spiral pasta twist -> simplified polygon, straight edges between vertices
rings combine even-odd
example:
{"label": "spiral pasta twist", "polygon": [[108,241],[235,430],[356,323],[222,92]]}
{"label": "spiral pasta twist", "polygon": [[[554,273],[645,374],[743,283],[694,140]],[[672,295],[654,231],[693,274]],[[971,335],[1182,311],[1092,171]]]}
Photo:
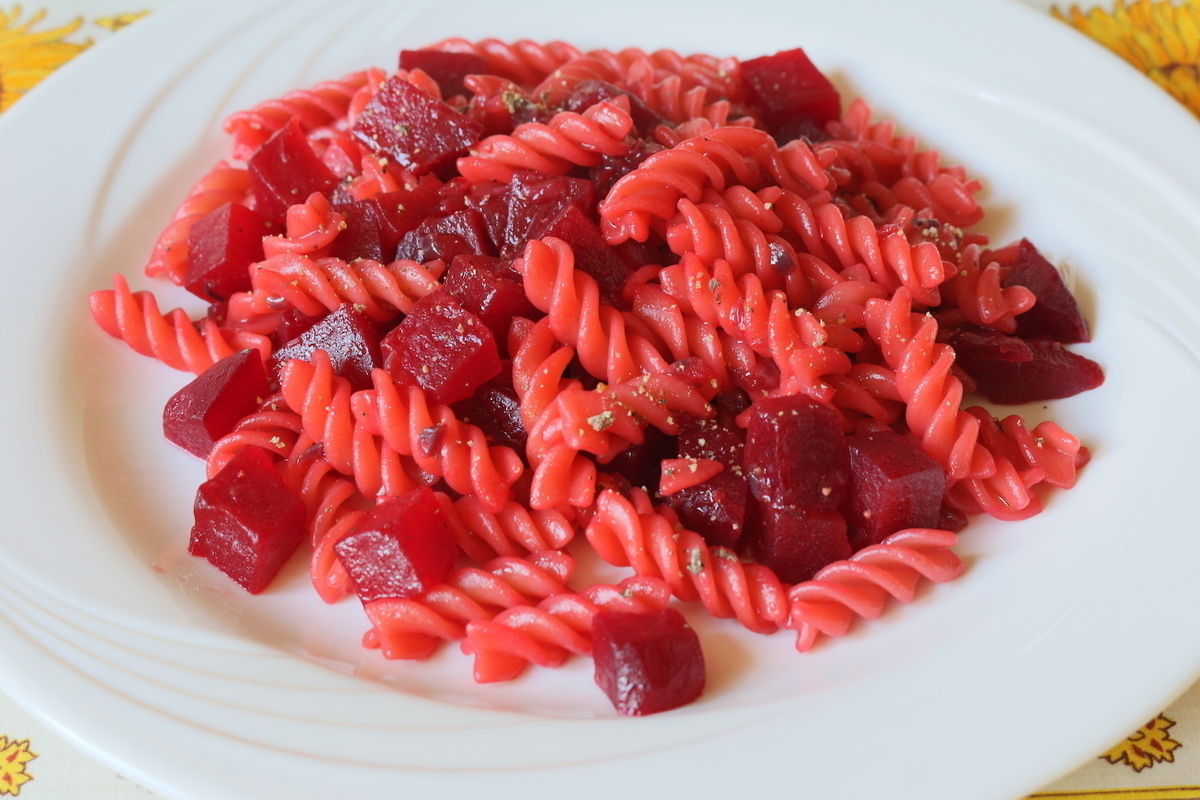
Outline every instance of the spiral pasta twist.
{"label": "spiral pasta twist", "polygon": [[789,608],[786,627],[797,631],[796,649],[802,652],[809,650],[820,635],[838,637],[847,634],[854,618],[874,619],[880,617],[889,596],[901,602],[911,602],[921,577],[939,584],[955,579],[964,571],[963,563],[951,550],[957,543],[957,536],[952,532],[933,529],[906,529],[893,534],[882,543],[863,548],[848,559],[832,563],[823,568],[810,580],[795,585],[788,592]]}
{"label": "spiral pasta twist", "polygon": [[499,556],[517,556],[549,550],[562,550],[574,537],[576,532],[572,508],[531,509],[512,499],[498,512],[492,512],[476,498],[469,495],[453,500],[447,495],[436,493],[448,523],[454,531],[460,548],[468,557],[480,563]]}
{"label": "spiral pasta twist", "polygon": [[174,212],[170,222],[157,239],[144,269],[146,275],[153,278],[163,277],[178,285],[183,284],[187,266],[188,238],[192,225],[201,218],[225,204],[243,202],[253,189],[249,171],[220,162],[192,186],[184,200]]}
{"label": "spiral pasta twist", "polygon": [[474,54],[487,60],[489,72],[511,80],[522,86],[535,86],[565,63],[582,55],[581,51],[566,42],[553,41],[543,44],[524,39],[509,43],[490,38],[474,42],[461,38],[447,38],[422,49],[435,51]]}
{"label": "spiral pasta twist", "polygon": [[551,668],[560,666],[570,654],[590,655],[592,651],[591,633],[592,618],[601,608],[636,613],[651,613],[663,610],[670,598],[670,589],[662,580],[640,576],[623,579],[618,585],[594,584],[577,593],[561,593],[550,596],[536,605],[515,606],[502,611],[490,620],[476,620],[468,623],[461,647],[464,653],[475,656],[474,677],[477,682],[484,683],[516,679],[529,663]]}
{"label": "spiral pasta twist", "polygon": [[113,276],[114,289],[92,292],[88,299],[93,317],[106,333],[127,343],[137,353],[154,358],[175,369],[199,374],[220,360],[240,350],[250,348],[258,350],[265,360],[271,355],[271,343],[267,337],[246,331],[223,331],[212,319],[204,319],[198,328],[182,309],[175,309],[165,315],[160,312],[156,298],[148,291],[132,291],[124,277],[118,274]]}
{"label": "spiral pasta twist", "polygon": [[1017,325],[1016,316],[1032,308],[1037,302],[1036,296],[1026,287],[1018,285],[1003,288],[1001,268],[995,261],[981,266],[981,248],[973,244],[963,248],[958,265],[947,284],[949,298],[968,322],[1009,334],[1015,333]]}
{"label": "spiral pasta twist", "polygon": [[481,568],[467,567],[454,570],[443,582],[418,598],[384,598],[365,603],[364,608],[373,627],[364,635],[364,646],[380,649],[386,659],[422,660],[431,656],[442,641],[457,641],[466,637],[468,623],[492,619],[498,611],[528,604],[567,591],[565,584],[574,570],[574,560],[565,553],[551,551],[532,554],[527,558],[501,557],[491,560]]}
{"label": "spiral pasta twist", "polygon": [[285,254],[302,255],[318,257],[327,253],[334,240],[346,226],[345,217],[333,210],[328,200],[320,193],[314,193],[303,203],[290,206],[286,214],[285,236],[263,236],[263,251],[266,259]]}
{"label": "spiral pasta twist", "polygon": [[634,488],[632,501],[609,489],[597,494],[594,513],[584,533],[602,559],[617,566],[630,566],[636,574],[665,579],[674,596],[685,602],[701,602],[708,612],[719,618],[735,618],[748,629],[760,633],[772,633],[787,619],[788,605],[783,587],[773,572],[765,566],[743,562],[728,548],[708,546],[700,535],[682,528],[671,510],[666,508],[653,509],[643,491]]}

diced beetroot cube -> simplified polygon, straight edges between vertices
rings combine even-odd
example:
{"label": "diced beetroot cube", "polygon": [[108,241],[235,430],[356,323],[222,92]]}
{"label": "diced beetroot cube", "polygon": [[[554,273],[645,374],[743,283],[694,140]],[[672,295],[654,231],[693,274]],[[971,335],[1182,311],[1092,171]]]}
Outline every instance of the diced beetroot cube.
{"label": "diced beetroot cube", "polygon": [[623,289],[633,270],[605,241],[599,227],[573,205],[568,205],[546,227],[539,237],[556,237],[570,245],[575,257],[575,267],[595,279],[600,289],[601,300],[621,309],[627,308],[628,304],[623,297]]}
{"label": "diced beetroot cube", "polygon": [[476,390],[472,396],[455,404],[453,409],[460,420],[475,425],[481,429],[492,443],[511,447],[518,452],[524,452],[527,436],[521,417],[521,403],[509,378],[503,373],[494,379],[485,383]]}
{"label": "diced beetroot cube", "polygon": [[431,217],[406,234],[401,241],[396,253],[397,259],[408,259],[422,263],[435,259],[440,259],[448,263],[457,255],[493,255],[486,224],[480,212],[472,208],[467,208],[442,217]]}
{"label": "diced beetroot cube", "polygon": [[1010,269],[1003,282],[1004,286],[1020,285],[1030,289],[1038,299],[1034,307],[1016,317],[1017,326],[1016,335],[1023,338],[1050,338],[1065,344],[1091,341],[1088,326],[1075,299],[1066,286],[1058,270],[1043,257],[1027,239],[1021,239]]}
{"label": "diced beetroot cube", "polygon": [[328,316],[328,313],[313,315],[308,315],[290,306],[281,313],[278,324],[270,336],[274,350],[282,349]]}
{"label": "diced beetroot cube", "polygon": [[282,225],[289,207],[306,201],[308,197],[317,192],[328,195],[339,183],[338,179],[316,154],[296,120],[292,119],[261,146],[250,159],[247,166],[252,182],[256,210],[269,221]]}
{"label": "diced beetroot cube", "polygon": [[849,450],[838,413],[825,405],[801,395],[759,399],[752,408],[749,418],[743,464],[747,473],[752,494],[765,504],[776,507],[812,511],[837,509],[844,499],[850,476]]}
{"label": "diced beetroot cube", "polygon": [[253,595],[263,591],[305,537],[306,508],[304,502],[287,488],[267,451],[253,446],[247,446],[235,455],[219,473],[198,488],[194,506],[195,523],[191,531],[188,549],[192,555],[205,558],[214,566]]}
{"label": "diced beetroot cube", "polygon": [[649,137],[659,125],[670,124],[655,112],[639,97],[631,92],[604,81],[596,80],[587,80],[576,85],[564,104],[566,110],[581,114],[593,106],[622,95],[629,99],[631,117],[638,136],[644,138]]}
{"label": "diced beetroot cube", "polygon": [[420,69],[431,77],[438,85],[444,98],[450,98],[456,95],[469,94],[463,82],[464,78],[469,75],[489,74],[487,59],[472,53],[459,53],[424,50],[402,50],[400,54],[399,67],[404,70]]}
{"label": "diced beetroot cube", "polygon": [[444,287],[462,306],[480,318],[492,333],[497,343],[505,342],[512,319],[517,316],[535,320],[542,316],[525,294],[521,275],[512,268],[512,259],[502,259],[481,255],[456,255],[443,280]]}
{"label": "diced beetroot cube", "polygon": [[348,379],[355,391],[372,387],[370,372],[382,364],[379,336],[371,319],[350,304],[344,304],[273,354],[269,365],[276,375],[282,364],[291,359],[309,360],[315,350],[323,350],[329,355],[334,373]]}
{"label": "diced beetroot cube", "polygon": [[652,491],[658,487],[661,479],[662,461],[676,457],[675,439],[650,425],[643,429],[644,441],[630,445],[600,468],[624,476],[632,486],[644,487]]}
{"label": "diced beetroot cube", "polygon": [[217,440],[229,433],[240,420],[257,409],[269,392],[265,367],[257,350],[243,350],[218,361],[169,399],[164,408],[163,421],[164,434],[167,439],[197,457],[206,458]]}
{"label": "diced beetroot cube", "polygon": [[499,253],[507,253],[506,236],[509,213],[509,184],[486,183],[473,186],[471,193],[464,198],[466,206],[478,210],[484,218],[489,238],[493,246],[493,251]]}
{"label": "diced beetroot cube", "polygon": [[381,241],[384,252],[391,258],[404,235],[415,228],[431,216],[437,215],[443,183],[433,175],[424,175],[415,181],[394,192],[378,194],[373,199],[381,213]]}
{"label": "diced beetroot cube", "polygon": [[449,161],[478,141],[483,134],[483,126],[452,109],[447,105],[413,86],[398,75],[388,79],[356,120],[352,130],[355,136],[374,152],[386,155],[400,165],[416,174],[424,174]]}
{"label": "diced beetroot cube", "polygon": [[646,715],[678,708],[695,700],[703,692],[706,676],[704,659],[698,636],[677,609],[667,608],[655,613],[643,614],[602,610],[594,615],[592,625],[593,651],[596,682],[609,698],[618,713],[628,716]]}
{"label": "diced beetroot cube", "polygon": [[1013,361],[993,356],[994,346],[976,347],[970,337],[960,336],[955,339],[954,347],[959,365],[976,381],[978,390],[991,401],[998,404],[1015,404],[1068,397],[1100,386],[1105,378],[1098,363],[1069,351],[1059,342],[1048,340],[1028,340],[1023,342],[1030,349],[1030,359],[1026,361]]}
{"label": "diced beetroot cube", "polygon": [[353,529],[334,545],[334,551],[349,577],[359,598],[364,604],[383,598],[420,597],[444,580],[454,566],[457,550],[455,537],[432,490],[423,486],[403,495],[383,501],[361,517]]}
{"label": "diced beetroot cube", "polygon": [[596,204],[595,189],[590,181],[562,176],[548,175],[530,171],[522,171],[515,174],[508,187],[508,210],[503,255],[514,255],[520,252],[529,239],[544,237],[554,220],[568,207],[575,206],[588,219],[594,216]]}
{"label": "diced beetroot cube", "polygon": [[944,502],[941,508],[939,516],[939,523],[934,527],[954,532],[958,532],[964,529],[969,521],[967,515],[960,509],[948,503]]}
{"label": "diced beetroot cube", "polygon": [[681,490],[668,498],[686,528],[700,534],[709,544],[736,549],[747,528],[747,508],[750,497],[750,490],[743,469],[744,434],[733,421],[734,414],[720,408],[717,418],[706,420],[691,420],[681,425],[677,440],[677,456],[716,460],[725,465],[725,469],[704,483]]}
{"label": "diced beetroot cube", "polygon": [[382,215],[376,201],[373,199],[332,204],[333,210],[344,217],[345,227],[334,240],[329,255],[349,262],[359,258],[371,259],[385,263],[390,260],[395,248],[393,247],[385,252],[382,241],[383,231]]}
{"label": "diced beetroot cube", "polygon": [[469,398],[476,389],[500,373],[501,367],[497,345],[491,332],[478,317],[465,309],[445,291],[438,291],[418,301],[409,315],[384,338],[382,345],[385,368],[398,383],[419,385],[433,403],[451,404]]}
{"label": "diced beetroot cube", "polygon": [[841,514],[834,510],[805,511],[798,509],[783,509],[752,501],[750,531],[752,550],[759,562],[771,568],[784,583],[797,583],[811,579],[821,568],[836,561],[848,558],[853,554],[846,523]]}
{"label": "diced beetroot cube", "polygon": [[266,219],[256,212],[240,204],[229,203],[219,207],[195,222],[189,231],[187,265],[183,284],[187,290],[209,302],[226,299],[235,292],[249,291],[252,287],[250,275],[250,265],[264,258],[262,239],[272,232]]}
{"label": "diced beetroot cube", "polygon": [[969,352],[972,358],[1016,363],[1032,361],[1033,351],[1024,339],[981,328],[970,327],[954,332],[949,338],[949,342],[960,356],[963,351]]}
{"label": "diced beetroot cube", "polygon": [[601,163],[597,166],[589,168],[589,177],[593,183],[599,196],[604,197],[616,182],[622,177],[637,167],[643,161],[651,155],[666,148],[654,141],[638,141],[628,153],[622,156],[601,155]]}
{"label": "diced beetroot cube", "polygon": [[767,127],[772,130],[793,127],[801,127],[806,120],[819,127],[830,121],[840,118],[841,106],[839,93],[826,76],[817,69],[801,49],[794,49],[741,62],[741,74],[750,103],[758,108]]}
{"label": "diced beetroot cube", "polygon": [[850,449],[852,475],[844,514],[851,531],[851,542],[855,550],[871,544],[877,544],[896,531],[914,527],[933,528],[939,526],[941,508],[946,487],[946,477],[944,468],[908,439],[890,430],[847,436]]}

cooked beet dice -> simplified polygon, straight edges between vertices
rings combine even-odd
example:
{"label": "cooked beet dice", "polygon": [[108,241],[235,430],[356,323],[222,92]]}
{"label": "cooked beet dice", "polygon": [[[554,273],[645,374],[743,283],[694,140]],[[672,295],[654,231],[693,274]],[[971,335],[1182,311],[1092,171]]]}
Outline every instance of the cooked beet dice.
{"label": "cooked beet dice", "polygon": [[196,221],[189,230],[187,262],[184,285],[187,290],[209,302],[227,299],[231,294],[251,290],[250,265],[264,258],[262,239],[272,231],[263,216],[240,204],[229,203],[221,206]]}
{"label": "cooked beet dice", "polygon": [[306,202],[308,197],[317,192],[328,195],[338,184],[338,179],[313,150],[297,121],[293,118],[261,146],[250,159],[247,166],[252,183],[256,211],[272,223],[283,225],[288,207]]}
{"label": "cooked beet dice", "polygon": [[726,468],[706,482],[676,492],[668,500],[678,513],[685,527],[703,536],[709,544],[736,549],[746,529],[746,518],[750,492],[743,468],[744,434],[734,421],[734,413],[722,407],[718,398],[718,416],[712,419],[694,419],[681,424],[677,439],[677,456],[716,460]]}
{"label": "cooked beet dice", "polygon": [[432,490],[423,486],[408,493],[382,502],[362,516],[352,530],[334,545],[334,551],[349,577],[359,598],[364,604],[378,599],[419,597],[444,580],[454,565],[457,549],[455,537]]}
{"label": "cooked beet dice", "polygon": [[646,715],[678,708],[695,700],[703,691],[706,677],[704,659],[698,636],[677,609],[667,608],[659,612],[646,614],[601,610],[593,616],[592,629],[595,680],[620,714],[628,716]]}
{"label": "cooked beet dice", "polygon": [[282,349],[328,316],[328,312],[315,315],[308,315],[290,306],[280,314],[279,323],[271,335],[271,341],[275,350]]}
{"label": "cooked beet dice", "polygon": [[851,480],[844,515],[851,532],[851,542],[855,550],[871,544],[877,544],[896,531],[912,527],[933,528],[939,527],[941,508],[946,487],[946,476],[943,468],[910,440],[892,431],[879,431],[848,436],[851,460]]}
{"label": "cooked beet dice", "polygon": [[498,344],[506,341],[510,324],[515,316],[536,320],[542,316],[525,293],[521,275],[512,268],[513,259],[502,259],[481,255],[459,255],[454,257],[443,283],[446,290],[465,308],[480,318],[492,333]]}
{"label": "cooked beet dice", "polygon": [[633,270],[605,241],[599,227],[589,219],[573,205],[568,205],[546,227],[539,237],[556,237],[566,242],[574,253],[575,267],[595,279],[600,289],[601,300],[621,309],[627,308],[628,304],[623,298],[623,289]]}
{"label": "cooked beet dice", "polygon": [[991,361],[1015,362],[1027,362],[1033,359],[1033,351],[1024,339],[981,328],[964,328],[951,335],[949,342],[960,356],[963,351],[969,353],[969,358]]}
{"label": "cooked beet dice", "polygon": [[481,320],[462,306],[443,290],[430,295],[417,302],[408,316],[384,338],[382,345],[385,368],[398,383],[421,386],[432,403],[452,404],[470,397],[477,388],[500,373],[501,367],[497,345],[491,332]]}
{"label": "cooked beet dice", "polygon": [[763,503],[774,507],[812,511],[837,509],[843,501],[850,475],[849,452],[838,412],[803,395],[761,398],[752,408],[749,417],[743,463],[753,495]]}
{"label": "cooked beet dice", "polygon": [[164,408],[163,421],[164,436],[170,441],[199,458],[206,458],[217,440],[229,433],[240,420],[257,409],[267,395],[269,388],[265,367],[257,350],[244,350],[226,357],[202,373],[168,400]]}
{"label": "cooked beet dice", "polygon": [[645,487],[652,490],[659,485],[661,479],[662,461],[676,457],[675,439],[651,426],[646,426],[643,430],[644,439],[641,443],[631,444],[601,468],[608,471],[622,475],[634,486]]}
{"label": "cooked beet dice", "polygon": [[794,49],[741,62],[741,74],[750,103],[759,109],[768,129],[803,128],[805,121],[820,128],[827,122],[841,117],[840,95],[829,80],[812,63],[802,49]]}
{"label": "cooked beet dice", "polygon": [[978,390],[992,402],[999,404],[1016,404],[1069,397],[1102,385],[1104,378],[1103,372],[1096,362],[1067,350],[1059,342],[1048,340],[1024,340],[1031,354],[1028,361],[1014,361],[995,357],[991,347],[975,347],[968,337],[959,336],[954,344],[958,364],[976,381]]}
{"label": "cooked beet dice", "polygon": [[472,208],[467,208],[442,217],[431,217],[403,236],[396,253],[396,259],[407,259],[423,263],[436,259],[449,263],[457,255],[492,255],[493,253],[485,222],[480,212]]}
{"label": "cooked beet dice", "polygon": [[849,558],[853,553],[845,520],[836,510],[821,510],[811,511],[776,508],[761,502],[752,502],[750,532],[752,551],[759,562],[771,568],[784,583],[797,583],[811,579],[822,567],[839,560]]}
{"label": "cooked beet dice", "polygon": [[521,417],[521,407],[520,400],[507,375],[503,373],[494,379],[485,383],[476,390],[472,396],[455,404],[453,409],[460,420],[475,425],[481,429],[492,443],[511,447],[518,452],[524,452],[527,436]]}
{"label": "cooked beet dice", "polygon": [[450,98],[456,95],[468,94],[462,79],[469,75],[489,73],[487,59],[473,53],[461,53],[424,50],[402,50],[400,54],[399,67],[404,70],[420,69],[428,75],[437,83],[444,98]]}
{"label": "cooked beet dice", "polygon": [[1027,239],[1021,239],[1008,273],[1003,282],[1004,286],[1020,285],[1029,289],[1038,298],[1034,307],[1016,317],[1017,326],[1016,335],[1023,338],[1049,338],[1066,344],[1090,341],[1090,333],[1077,302],[1064,283],[1058,270],[1043,257]]}
{"label": "cooked beet dice", "polygon": [[353,304],[344,304],[274,353],[270,361],[272,372],[277,374],[283,363],[290,359],[310,360],[315,350],[323,350],[329,355],[334,372],[348,380],[355,391],[372,387],[370,371],[382,365],[379,336],[373,323],[365,314],[354,309]]}
{"label": "cooked beet dice", "polygon": [[188,549],[192,555],[205,558],[214,566],[253,595],[263,591],[305,537],[306,508],[304,502],[287,488],[267,451],[253,446],[247,446],[235,455],[219,473],[199,487],[194,504],[195,523],[191,531]]}
{"label": "cooked beet dice", "polygon": [[605,196],[616,182],[622,177],[637,167],[643,161],[651,155],[664,149],[662,145],[652,141],[637,141],[630,152],[621,156],[601,155],[601,163],[597,166],[589,168],[589,176],[600,196]]}
{"label": "cooked beet dice", "polygon": [[508,184],[508,206],[506,220],[505,243],[501,252],[506,255],[517,255],[529,239],[555,235],[548,232],[553,222],[567,208],[573,206],[587,219],[595,215],[596,197],[591,181],[562,176],[548,175],[530,171],[519,171]]}
{"label": "cooked beet dice", "polygon": [[483,134],[483,127],[412,85],[398,75],[388,79],[356,120],[352,130],[355,136],[373,152],[382,154],[416,174],[425,174],[446,163],[478,141]]}
{"label": "cooked beet dice", "polygon": [[345,227],[334,240],[329,255],[349,262],[359,258],[370,259],[385,263],[390,261],[395,248],[385,250],[383,243],[383,224],[382,215],[376,202],[372,200],[354,201],[333,204],[332,209],[343,216]]}
{"label": "cooked beet dice", "polygon": [[565,110],[581,114],[593,106],[622,95],[628,98],[630,105],[630,113],[637,135],[643,138],[649,137],[658,126],[670,123],[655,112],[637,95],[607,82],[598,80],[585,80],[576,85],[564,104]]}
{"label": "cooked beet dice", "polygon": [[425,175],[393,192],[377,194],[373,200],[379,209],[381,217],[381,241],[384,252],[390,258],[404,236],[431,216],[437,216],[444,184],[433,175]]}

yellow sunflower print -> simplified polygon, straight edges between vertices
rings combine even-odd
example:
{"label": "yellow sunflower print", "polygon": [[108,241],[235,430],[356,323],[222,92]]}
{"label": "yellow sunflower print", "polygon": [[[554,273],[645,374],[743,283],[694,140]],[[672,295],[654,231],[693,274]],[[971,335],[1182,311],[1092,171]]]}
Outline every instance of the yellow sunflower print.
{"label": "yellow sunflower print", "polygon": [[83,23],[82,18],[52,30],[38,31],[33,30],[44,19],[45,11],[34,14],[22,22],[22,6],[17,6],[9,13],[0,8],[0,113],[9,107],[26,92],[56,69],[91,45],[90,39],[79,44],[64,41],[67,37],[76,32]]}
{"label": "yellow sunflower print", "polygon": [[1200,116],[1200,0],[1137,0],[1129,3],[1119,0],[1110,12],[1098,7],[1085,12],[1073,5],[1065,14],[1057,8],[1052,9],[1054,16],[1097,40],[1135,66]]}

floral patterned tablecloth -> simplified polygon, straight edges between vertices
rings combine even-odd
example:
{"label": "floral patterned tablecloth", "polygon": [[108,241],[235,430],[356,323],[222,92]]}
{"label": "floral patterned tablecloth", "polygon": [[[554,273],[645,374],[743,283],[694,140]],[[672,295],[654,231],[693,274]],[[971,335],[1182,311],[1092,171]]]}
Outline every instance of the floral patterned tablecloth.
{"label": "floral patterned tablecloth", "polygon": [[[1032,797],[1082,800],[1200,800],[1200,686],[1196,685],[1167,709],[1096,758]],[[1059,7],[1046,0],[1022,0],[1103,43],[1156,82],[1200,117],[1200,0],[1143,0],[1094,3]],[[40,0],[33,6],[6,5],[0,0],[0,112],[4,111],[50,73],[104,37],[111,35],[171,0]],[[121,800],[156,797],[93,760],[79,746],[34,718],[0,691],[0,798],[21,796],[33,800]],[[1014,758],[1022,745],[1014,741]]]}

